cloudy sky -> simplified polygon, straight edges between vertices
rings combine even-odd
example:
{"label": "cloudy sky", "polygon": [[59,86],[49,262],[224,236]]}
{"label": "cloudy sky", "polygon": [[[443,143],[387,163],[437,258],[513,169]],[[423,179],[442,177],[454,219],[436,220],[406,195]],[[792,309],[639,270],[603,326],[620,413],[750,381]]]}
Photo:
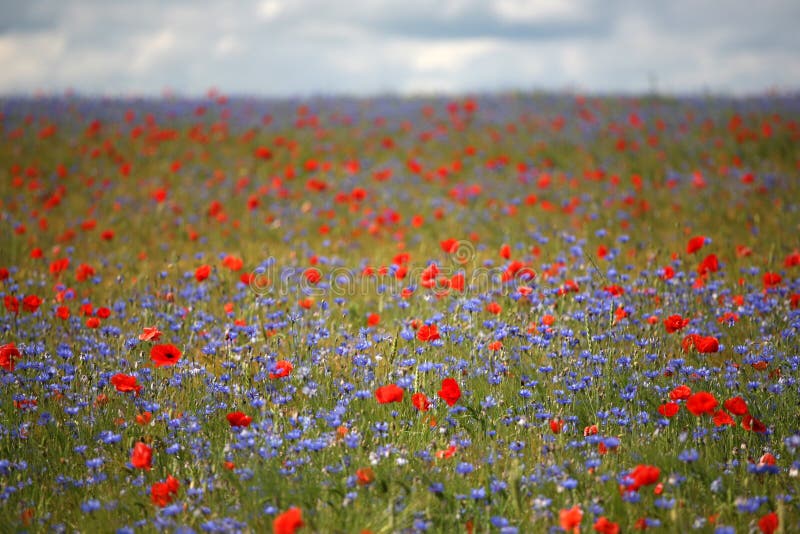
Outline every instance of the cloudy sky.
{"label": "cloudy sky", "polygon": [[800,89],[800,3],[796,0],[651,0],[254,0],[230,1],[192,0],[0,0],[0,94],[64,91],[69,88],[84,94],[119,95],[159,95],[166,89],[185,95],[200,95],[213,86],[227,94],[286,95],[459,92],[571,89],[590,92],[643,92],[694,93],[704,91],[747,94]]}

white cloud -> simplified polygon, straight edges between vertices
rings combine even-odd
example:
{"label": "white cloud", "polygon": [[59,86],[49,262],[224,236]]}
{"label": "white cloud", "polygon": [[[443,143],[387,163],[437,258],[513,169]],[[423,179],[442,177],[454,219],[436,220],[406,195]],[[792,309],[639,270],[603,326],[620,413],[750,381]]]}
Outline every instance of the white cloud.
{"label": "white cloud", "polygon": [[13,33],[0,35],[0,65],[3,65],[0,80],[0,91],[21,91],[46,87],[48,73],[57,65],[66,47],[66,38],[58,32],[49,31],[33,33]]}
{"label": "white cloud", "polygon": [[277,0],[262,0],[257,6],[256,13],[259,18],[263,20],[273,20],[280,14],[283,9],[282,4]]}
{"label": "white cloud", "polygon": [[332,3],[327,0],[244,0],[237,4],[204,0],[140,0],[137,4],[83,0],[39,0],[34,7],[9,11],[0,34],[0,93],[43,88],[57,93],[70,86],[84,93],[158,93],[167,85],[184,94],[204,94],[208,87],[217,86],[227,93],[241,92],[274,95],[344,92],[364,95],[378,92],[469,91],[505,89],[559,89],[570,85],[586,91],[648,91],[650,75],[656,76],[661,89],[680,92],[711,90],[751,92],[773,87],[800,89],[800,38],[792,26],[800,16],[800,3],[773,0],[768,9],[755,9],[745,0],[730,0],[723,18],[714,0],[697,4],[691,0],[648,4],[622,0],[364,0]]}
{"label": "white cloud", "polygon": [[492,9],[501,19],[512,22],[546,22],[556,20],[567,20],[581,17],[584,12],[579,2],[572,0],[496,0],[492,5]]}
{"label": "white cloud", "polygon": [[153,35],[149,35],[141,39],[130,64],[130,68],[135,72],[142,73],[150,69],[156,64],[164,59],[174,48],[177,41],[175,33],[171,30],[166,28]]}

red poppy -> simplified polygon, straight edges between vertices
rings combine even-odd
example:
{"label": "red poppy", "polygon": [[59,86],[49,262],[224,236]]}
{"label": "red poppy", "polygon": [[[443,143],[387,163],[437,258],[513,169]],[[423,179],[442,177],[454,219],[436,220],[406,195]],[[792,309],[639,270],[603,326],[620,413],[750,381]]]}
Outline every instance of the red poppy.
{"label": "red poppy", "polygon": [[229,255],[223,259],[223,265],[230,270],[236,272],[242,269],[243,265],[243,260],[235,256]]}
{"label": "red poppy", "polygon": [[710,254],[705,257],[699,265],[697,270],[698,274],[702,276],[710,272],[713,273],[719,271],[719,262],[717,256],[714,254]]}
{"label": "red poppy", "polygon": [[749,414],[744,415],[742,420],[741,427],[748,431],[752,431],[758,433],[764,433],[767,429],[765,424],[759,420],[753,417]]}
{"label": "red poppy", "polygon": [[495,302],[490,302],[486,307],[486,311],[492,314],[497,315],[501,313],[502,312],[502,308],[499,304]]}
{"label": "red poppy", "polygon": [[148,471],[151,469],[152,461],[152,448],[140,441],[136,443],[132,452],[130,460],[132,466],[137,469],[143,469]]}
{"label": "red poppy", "polygon": [[673,333],[679,331],[685,327],[689,324],[689,319],[685,319],[679,315],[675,314],[668,317],[664,320],[664,323],[667,333]]}
{"label": "red poppy", "polygon": [[583,514],[583,513],[578,504],[569,509],[562,509],[559,513],[559,523],[562,529],[566,531],[571,531],[576,534],[579,532]]}
{"label": "red poppy", "polygon": [[166,481],[154,483],[151,487],[151,500],[156,506],[164,507],[171,503],[174,496],[178,493],[180,486],[179,481],[170,475],[168,475]]}
{"label": "red poppy", "polygon": [[685,385],[680,385],[673,389],[669,394],[669,398],[674,401],[687,399],[691,394],[691,388]]}
{"label": "red poppy", "polygon": [[461,396],[461,390],[456,380],[452,378],[446,378],[442,381],[441,388],[436,394],[450,406],[455,405]]}
{"label": "red poppy", "polygon": [[699,250],[704,246],[705,242],[705,236],[695,236],[688,241],[687,248],[687,253],[692,254]]}
{"label": "red poppy", "polygon": [[234,412],[228,413],[226,417],[231,427],[248,427],[253,419],[242,412],[238,411]]}
{"label": "red poppy", "polygon": [[140,414],[137,414],[135,419],[137,424],[144,426],[150,423],[152,419],[152,412],[148,411],[145,411]]}
{"label": "red poppy", "polygon": [[682,340],[682,348],[684,352],[688,352],[689,350],[694,349],[701,353],[715,353],[719,351],[719,342],[714,336],[702,336],[698,334],[689,334]]}
{"label": "red poppy", "polygon": [[158,341],[162,334],[156,327],[144,327],[143,332],[139,336],[139,340],[146,341]]}
{"label": "red poppy", "polygon": [[117,373],[111,377],[110,381],[115,387],[118,392],[129,392],[133,391],[137,394],[142,390],[143,386],[137,384],[137,377],[120,373]]}
{"label": "red poppy", "polygon": [[276,379],[283,378],[290,375],[293,369],[293,366],[291,362],[284,360],[280,360],[275,363],[275,371],[269,373],[269,379]]}
{"label": "red poppy", "polygon": [[509,245],[507,244],[503,244],[500,249],[500,256],[504,259],[510,259],[511,254],[511,250]]}
{"label": "red poppy", "polygon": [[764,289],[768,289],[773,288],[777,286],[782,282],[782,278],[779,274],[772,272],[766,272],[763,276],[763,283]]}
{"label": "red poppy", "polygon": [[778,530],[779,526],[779,519],[778,515],[774,512],[770,512],[760,518],[758,522],[758,526],[762,534],[772,534]]}
{"label": "red poppy", "polygon": [[91,317],[86,320],[86,326],[93,329],[99,327],[101,323],[100,319],[96,317]]}
{"label": "red poppy", "polygon": [[561,432],[564,425],[564,421],[560,419],[551,419],[549,422],[550,430],[551,428],[552,433],[557,434]]}
{"label": "red poppy", "polygon": [[33,314],[38,308],[41,305],[42,301],[37,295],[28,295],[23,299],[22,304],[23,310]]}
{"label": "red poppy", "polygon": [[604,287],[604,291],[608,292],[610,295],[615,296],[619,296],[624,294],[625,292],[624,288],[618,285],[610,285],[612,286],[608,286]]}
{"label": "red poppy", "polygon": [[15,360],[21,359],[21,355],[14,343],[11,343],[0,346],[0,366],[9,372],[13,372],[15,368]]}
{"label": "red poppy", "polygon": [[385,404],[395,402],[402,402],[404,393],[403,389],[395,384],[391,384],[383,386],[376,389],[375,394],[377,401],[381,404]]}
{"label": "red poppy", "polygon": [[730,398],[724,401],[723,405],[726,410],[732,414],[738,416],[743,416],[749,413],[749,411],[745,400],[738,396],[736,397]]}
{"label": "red poppy", "polygon": [[660,405],[657,412],[665,417],[670,418],[674,416],[678,413],[680,406],[679,404],[672,402]]}
{"label": "red poppy", "polygon": [[369,467],[364,467],[356,470],[356,474],[357,484],[361,486],[365,486],[371,484],[375,479],[375,475],[373,470]]}
{"label": "red poppy", "polygon": [[425,394],[419,392],[412,395],[412,405],[419,411],[423,412],[428,411],[430,406],[430,402]]}
{"label": "red poppy", "polygon": [[171,344],[159,344],[152,347],[150,354],[151,359],[155,364],[156,367],[169,366],[175,365],[181,357],[182,353],[178,348]]}
{"label": "red poppy", "polygon": [[417,338],[421,341],[426,342],[440,339],[438,328],[436,324],[430,325],[422,325],[417,332]]}
{"label": "red poppy", "polygon": [[302,518],[302,511],[295,507],[291,507],[286,511],[278,515],[273,521],[273,534],[295,534],[295,532],[305,524]]}
{"label": "red poppy", "polygon": [[91,266],[87,264],[80,264],[76,270],[76,275],[75,273],[76,280],[82,282],[95,275],[95,269]]}
{"label": "red poppy", "polygon": [[723,410],[719,410],[713,414],[713,421],[716,426],[730,425],[734,425],[735,423],[734,419],[726,412]]}
{"label": "red poppy", "polygon": [[202,265],[196,269],[194,275],[197,281],[200,282],[208,278],[211,272],[211,267],[208,265]]}
{"label": "red poppy", "polygon": [[455,445],[450,445],[446,450],[440,450],[435,453],[435,457],[438,459],[448,459],[452,457],[456,453],[458,449]]}
{"label": "red poppy", "polygon": [[370,313],[367,318],[367,325],[370,326],[375,326],[379,324],[381,318],[379,314],[375,313]]}
{"label": "red poppy", "polygon": [[440,242],[440,246],[443,251],[447,253],[455,253],[458,247],[459,241],[453,238],[449,238]]}
{"label": "red poppy", "polygon": [[649,465],[642,465],[640,464],[625,478],[631,482],[625,487],[629,491],[637,491],[640,487],[652,485],[657,483],[660,476],[660,470],[658,467]]}
{"label": "red poppy", "polygon": [[64,306],[61,306],[56,309],[56,316],[61,319],[65,320],[69,319],[70,315],[70,311],[68,307]]}
{"label": "red poppy", "polygon": [[619,534],[620,530],[618,523],[614,523],[609,520],[604,516],[600,516],[597,520],[593,525],[593,530],[601,534]]}
{"label": "red poppy", "polygon": [[19,312],[19,300],[12,295],[6,295],[4,298],[4,305],[8,312],[17,315]]}
{"label": "red poppy", "polygon": [[705,414],[713,414],[719,403],[716,398],[709,392],[702,391],[694,394],[689,397],[686,404],[687,410],[695,416],[699,416]]}

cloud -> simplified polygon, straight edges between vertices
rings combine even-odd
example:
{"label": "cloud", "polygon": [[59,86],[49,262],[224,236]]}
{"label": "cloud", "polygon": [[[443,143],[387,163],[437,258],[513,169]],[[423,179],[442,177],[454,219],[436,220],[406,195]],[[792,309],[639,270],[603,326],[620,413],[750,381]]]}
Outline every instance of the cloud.
{"label": "cloud", "polygon": [[165,86],[187,94],[201,94],[214,85],[229,93],[274,95],[407,93],[436,91],[469,92],[492,90],[576,88],[587,91],[647,91],[655,78],[663,91],[694,92],[706,89],[736,93],[757,92],[775,86],[785,89],[800,89],[800,38],[793,28],[800,15],[800,4],[789,0],[766,0],[756,7],[744,0],[682,0],[644,3],[633,0],[352,0],[346,3],[323,0],[247,0],[240,2],[212,2],[208,0],[142,0],[132,3],[91,0],[16,2],[0,0],[3,17],[0,26],[0,93],[73,88],[84,93],[160,93]]}

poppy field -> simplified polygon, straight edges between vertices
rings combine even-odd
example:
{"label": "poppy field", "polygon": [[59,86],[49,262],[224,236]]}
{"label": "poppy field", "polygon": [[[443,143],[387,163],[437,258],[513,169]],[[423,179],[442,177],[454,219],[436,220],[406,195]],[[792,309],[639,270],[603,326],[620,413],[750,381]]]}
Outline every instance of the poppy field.
{"label": "poppy field", "polygon": [[632,532],[797,532],[800,523],[800,98],[780,95],[746,98],[590,97],[548,94],[409,98],[267,100],[210,94],[196,99],[7,98],[0,100],[0,368],[0,530],[38,532]]}

